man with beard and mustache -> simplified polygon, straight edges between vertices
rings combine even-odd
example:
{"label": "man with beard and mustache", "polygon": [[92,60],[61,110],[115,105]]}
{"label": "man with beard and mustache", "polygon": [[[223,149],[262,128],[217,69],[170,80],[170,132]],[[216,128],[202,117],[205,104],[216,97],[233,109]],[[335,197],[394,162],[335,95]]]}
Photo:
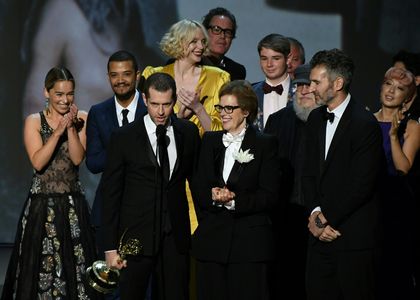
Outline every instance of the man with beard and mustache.
{"label": "man with beard and mustache", "polygon": [[[314,93],[309,90],[310,82],[310,67],[307,63],[296,68],[295,73],[295,78],[292,83],[296,91],[293,97],[293,105],[288,106],[269,116],[265,128],[265,132],[276,136],[279,142],[278,154],[282,163],[283,178],[284,186],[282,186],[283,194],[280,202],[283,207],[279,207],[273,215],[273,222],[276,233],[276,243],[278,256],[271,276],[274,299],[278,299],[287,290],[295,295],[295,299],[306,299],[305,292],[305,271],[307,236],[307,219],[308,215],[304,206],[300,180],[304,148],[305,124],[311,111],[317,106]],[[285,273],[288,278],[287,284],[282,284]],[[288,241],[288,247],[284,247],[284,240]]]}
{"label": "man with beard and mustache", "polygon": [[[109,82],[114,93],[114,96],[102,102],[92,106],[89,112],[87,120],[87,138],[86,161],[87,168],[94,174],[102,173],[104,169],[107,154],[106,149],[113,131],[122,126],[129,123],[142,116],[146,113],[146,108],[142,99],[139,93],[136,89],[136,85],[140,77],[140,73],[136,59],[132,54],[124,50],[120,50],[111,55],[108,61],[107,69]],[[99,228],[101,224],[101,218],[100,214],[102,199],[100,187],[101,183],[99,183],[92,208],[92,222],[97,232],[96,236],[97,244],[101,239],[99,236]],[[99,255],[103,255],[103,247],[98,245]]]}
{"label": "man with beard and mustache", "polygon": [[311,60],[310,86],[309,91],[314,92],[316,102],[322,106],[313,110],[308,118],[306,129],[306,143],[301,181],[305,206],[310,213],[308,225],[309,232],[308,251],[306,267],[306,289],[309,300],[329,300],[346,299],[359,300],[380,299],[375,296],[377,285],[377,266],[381,235],[381,197],[379,189],[385,160],[382,144],[381,130],[375,117],[353,98],[349,92],[354,72],[354,61],[340,49],[318,51]]}

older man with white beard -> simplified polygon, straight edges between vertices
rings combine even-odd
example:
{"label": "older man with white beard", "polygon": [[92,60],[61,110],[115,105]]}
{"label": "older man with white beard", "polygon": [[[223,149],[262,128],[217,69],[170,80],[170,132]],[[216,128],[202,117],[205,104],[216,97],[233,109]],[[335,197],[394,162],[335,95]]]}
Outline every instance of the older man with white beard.
{"label": "older man with white beard", "polygon": [[[281,207],[275,211],[272,217],[277,239],[277,251],[279,255],[273,267],[272,284],[274,299],[280,299],[280,295],[284,294],[286,289],[295,296],[294,300],[306,299],[305,290],[305,270],[307,237],[308,233],[307,226],[308,215],[305,209],[302,195],[300,178],[303,158],[305,140],[305,123],[311,111],[317,106],[314,93],[309,91],[310,81],[310,67],[307,63],[299,66],[295,71],[295,78],[292,83],[296,91],[293,97],[293,105],[289,105],[275,113],[270,115],[267,121],[264,132],[274,135],[278,138],[279,144],[278,154],[281,160],[284,179],[282,189]],[[287,276],[288,280],[281,280],[282,276]]]}

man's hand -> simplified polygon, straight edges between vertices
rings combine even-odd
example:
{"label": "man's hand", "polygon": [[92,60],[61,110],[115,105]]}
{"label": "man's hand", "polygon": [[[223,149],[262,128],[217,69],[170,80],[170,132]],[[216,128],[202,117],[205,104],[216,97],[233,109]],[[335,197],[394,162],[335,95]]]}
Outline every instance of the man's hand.
{"label": "man's hand", "polygon": [[329,225],[327,225],[324,229],[319,237],[319,240],[325,242],[331,242],[338,238],[341,234],[340,232],[334,229]]}
{"label": "man's hand", "polygon": [[316,225],[315,220],[318,216],[322,214],[318,211],[316,211],[309,216],[308,221],[308,228],[312,235],[317,238],[321,235],[324,228],[320,228]]}
{"label": "man's hand", "polygon": [[112,269],[116,269],[120,270],[124,267],[127,267],[127,262],[126,260],[122,260],[120,256],[115,249],[114,251],[106,251],[105,254],[105,258],[107,266],[108,267]]}

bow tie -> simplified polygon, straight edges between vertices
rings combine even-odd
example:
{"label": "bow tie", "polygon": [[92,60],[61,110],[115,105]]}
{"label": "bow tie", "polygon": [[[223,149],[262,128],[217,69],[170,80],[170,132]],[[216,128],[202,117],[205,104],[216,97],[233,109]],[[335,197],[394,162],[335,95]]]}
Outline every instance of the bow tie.
{"label": "bow tie", "polygon": [[272,86],[265,82],[263,86],[263,90],[264,94],[267,94],[273,92],[271,91],[275,91],[277,94],[282,95],[283,91],[283,87],[282,84],[280,84],[276,86]]}
{"label": "bow tie", "polygon": [[222,141],[224,145],[226,148],[230,146],[233,143],[237,143],[241,144],[244,136],[245,134],[245,130],[243,130],[240,134],[236,135],[232,135],[231,133],[227,133],[223,134]]}
{"label": "bow tie", "polygon": [[326,110],[325,109],[324,116],[324,120],[328,120],[331,123],[333,123],[335,116],[335,114],[333,113],[331,113]]}

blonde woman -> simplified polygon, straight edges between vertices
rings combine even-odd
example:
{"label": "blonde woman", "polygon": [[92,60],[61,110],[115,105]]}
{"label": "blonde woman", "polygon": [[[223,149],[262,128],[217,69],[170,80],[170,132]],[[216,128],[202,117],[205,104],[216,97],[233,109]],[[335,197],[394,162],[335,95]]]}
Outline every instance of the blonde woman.
{"label": "blonde woman", "polygon": [[[200,137],[207,131],[222,130],[221,118],[215,108],[219,101],[218,93],[221,86],[230,80],[230,76],[227,72],[215,67],[200,64],[202,58],[207,49],[208,43],[208,37],[207,32],[201,23],[191,20],[184,19],[172,25],[168,32],[164,35],[160,43],[161,50],[169,57],[175,59],[174,63],[165,66],[155,67],[146,67],[142,75],[146,79],[152,74],[158,72],[166,73],[172,76],[175,80],[177,88],[177,101],[174,107],[174,111],[178,118],[188,119],[199,127]],[[194,231],[197,225],[194,209],[191,200],[190,196],[190,213],[192,232]]]}
{"label": "blonde woman", "polygon": [[163,72],[171,75],[175,80],[177,85],[178,95],[177,103],[175,106],[175,112],[179,118],[184,118],[189,119],[198,126],[201,135],[206,131],[222,129],[220,118],[213,106],[219,103],[218,92],[220,88],[224,83],[229,81],[230,77],[228,73],[218,68],[210,66],[200,65],[201,60],[207,49],[208,43],[208,37],[205,29],[199,22],[185,19],[174,24],[161,40],[160,45],[162,51],[169,57],[175,59],[174,63],[164,66],[154,68],[147,66],[142,75],[146,78],[151,74],[157,72]]}

